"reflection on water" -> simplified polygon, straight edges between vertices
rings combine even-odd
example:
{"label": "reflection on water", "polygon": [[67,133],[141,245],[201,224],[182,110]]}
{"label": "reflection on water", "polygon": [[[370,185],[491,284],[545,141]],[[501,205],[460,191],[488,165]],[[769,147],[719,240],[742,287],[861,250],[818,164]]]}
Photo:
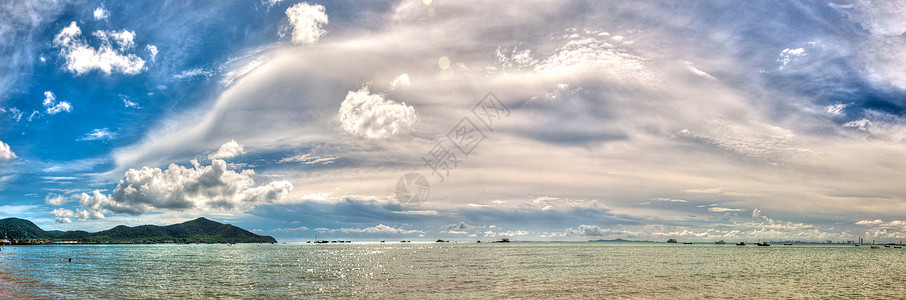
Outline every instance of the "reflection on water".
{"label": "reflection on water", "polygon": [[248,298],[329,296],[363,298],[547,298],[553,297],[736,298],[740,297],[783,298],[800,296],[817,297],[900,297],[906,293],[906,253],[903,249],[842,246],[813,246],[739,247],[732,245],[690,245],[593,243],[417,244],[336,244],[216,245],[65,245],[4,247],[0,256],[0,287],[13,295],[75,299],[99,297],[126,298]]}

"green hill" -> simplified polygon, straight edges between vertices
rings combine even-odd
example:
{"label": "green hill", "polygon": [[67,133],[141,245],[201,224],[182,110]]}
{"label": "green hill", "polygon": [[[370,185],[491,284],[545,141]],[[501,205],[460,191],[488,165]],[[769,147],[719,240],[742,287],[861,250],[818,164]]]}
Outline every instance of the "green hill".
{"label": "green hill", "polygon": [[27,241],[33,239],[47,239],[52,237],[53,235],[43,230],[32,222],[28,220],[17,218],[8,218],[0,220],[0,239],[7,237],[11,240],[20,240]]}
{"label": "green hill", "polygon": [[203,218],[167,226],[146,225],[131,227],[120,225],[110,229],[93,233],[82,231],[74,231],[62,232],[56,231],[48,232],[43,230],[28,220],[13,218],[0,220],[0,234],[9,230],[9,238],[19,240],[40,239],[62,241],[76,241],[86,243],[122,243],[157,242],[172,241],[182,243],[276,243],[275,238],[268,236],[261,236],[232,225],[220,223]]}

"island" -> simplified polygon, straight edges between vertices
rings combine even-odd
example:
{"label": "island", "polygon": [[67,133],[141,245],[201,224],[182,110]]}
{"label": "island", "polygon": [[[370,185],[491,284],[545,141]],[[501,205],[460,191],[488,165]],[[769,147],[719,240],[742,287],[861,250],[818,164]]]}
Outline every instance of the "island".
{"label": "island", "polygon": [[45,231],[31,221],[18,218],[12,218],[0,219],[0,236],[3,244],[50,244],[54,243],[81,244],[136,244],[159,243],[277,243],[276,239],[270,236],[262,236],[229,224],[224,224],[201,217],[194,220],[166,226],[144,225],[133,227],[122,225],[106,230],[97,232],[90,232],[78,230],[70,231]]}

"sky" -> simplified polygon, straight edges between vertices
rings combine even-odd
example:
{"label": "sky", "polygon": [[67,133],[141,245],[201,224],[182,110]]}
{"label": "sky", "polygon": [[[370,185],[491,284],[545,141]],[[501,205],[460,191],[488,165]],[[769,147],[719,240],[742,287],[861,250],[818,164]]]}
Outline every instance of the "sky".
{"label": "sky", "polygon": [[458,241],[491,240],[578,241],[598,239],[725,241],[786,240],[823,241],[872,240],[894,242],[906,239],[906,57],[906,4],[896,1],[523,1],[301,1],[281,0],[211,1],[47,1],[0,1],[0,217],[25,217],[47,230],[104,230],[118,225],[173,224],[203,216],[291,242],[316,239]]}

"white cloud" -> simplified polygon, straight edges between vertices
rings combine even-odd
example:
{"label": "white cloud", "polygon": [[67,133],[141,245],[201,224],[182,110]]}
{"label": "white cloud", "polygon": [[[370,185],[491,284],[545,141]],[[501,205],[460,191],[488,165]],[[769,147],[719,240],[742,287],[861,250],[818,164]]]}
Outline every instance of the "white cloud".
{"label": "white cloud", "polygon": [[22,111],[15,107],[11,107],[7,109],[0,107],[0,112],[8,112],[10,115],[10,119],[14,120],[14,122],[19,122],[22,118],[24,113]]}
{"label": "white cloud", "polygon": [[117,212],[130,209],[129,207],[120,203],[113,201],[109,196],[104,194],[99,190],[95,189],[91,194],[83,193],[73,196],[74,198],[78,199],[82,208],[76,211],[79,213],[81,220],[90,219],[101,219],[105,217],[104,213],[113,210]]}
{"label": "white cloud", "polygon": [[[257,58],[251,62],[237,69],[227,73],[223,75],[221,82],[225,87],[229,87],[232,84],[237,80],[241,78],[250,73],[256,69],[268,63],[269,61],[268,57],[262,56]],[[185,74],[186,76],[207,75],[208,73],[200,69],[197,74],[192,72],[192,70],[188,70],[190,72]]]}
{"label": "white cloud", "polygon": [[132,108],[141,109],[141,108],[138,103],[131,101],[128,99],[124,98],[122,99],[125,107],[128,108]]}
{"label": "white cloud", "polygon": [[[66,60],[66,69],[79,75],[95,70],[108,74],[115,72],[127,74],[137,74],[144,70],[145,61],[133,53],[125,54],[124,51],[131,49],[134,45],[134,32],[125,30],[119,31],[96,31],[94,35],[100,40],[100,46],[96,48],[91,47],[82,35],[81,30],[74,21],[68,26],[63,28],[53,39],[53,45],[61,49],[59,54]],[[117,44],[119,48],[114,48],[110,41],[111,37]]]}
{"label": "white cloud", "polygon": [[531,50],[526,49],[519,52],[518,47],[513,47],[512,51],[508,54],[503,51],[502,47],[498,47],[496,51],[497,65],[504,70],[517,70],[530,69],[538,64],[538,60],[532,56]]}
{"label": "white cloud", "polygon": [[39,117],[43,115],[38,111],[36,110],[32,112],[27,119],[28,123],[29,122],[33,121],[36,117]]}
{"label": "white cloud", "polygon": [[349,228],[333,229],[329,229],[326,231],[333,232],[351,233],[370,234],[408,234],[425,233],[421,230],[409,230],[401,228],[396,228],[382,224],[377,225],[372,227],[362,228]]}
{"label": "white cloud", "polygon": [[834,116],[840,115],[844,109],[849,105],[847,104],[836,104],[834,105],[830,105],[825,107],[827,114]]}
{"label": "white cloud", "polygon": [[156,57],[159,52],[157,46],[153,45],[146,45],[145,49],[147,53],[148,52],[150,60],[153,62],[156,60]]}
{"label": "white cloud", "polygon": [[47,194],[45,198],[45,204],[49,205],[60,206],[64,204],[66,202],[66,198],[61,195],[55,194]]}
{"label": "white cloud", "polygon": [[102,7],[97,7],[93,12],[94,19],[97,20],[106,20],[109,16],[109,11],[106,10]]}
{"label": "white cloud", "polygon": [[761,210],[757,208],[754,208],[752,214],[752,218],[759,218],[761,215]]}
{"label": "white cloud", "polygon": [[342,127],[346,132],[371,139],[380,139],[394,136],[404,130],[410,129],[416,121],[417,116],[414,108],[403,103],[399,103],[380,94],[371,94],[367,85],[356,91],[349,91],[338,112],[338,118]]}
{"label": "white cloud", "polygon": [[518,230],[511,230],[500,232],[496,232],[489,230],[484,232],[484,237],[503,237],[524,236],[529,234],[529,232],[528,231]]}
{"label": "white cloud", "polygon": [[50,213],[54,216],[55,216],[57,224],[58,223],[72,223],[71,217],[72,218],[76,217],[76,213],[71,210],[63,208],[57,208]]}
{"label": "white cloud", "polygon": [[174,210],[199,209],[247,209],[259,204],[271,203],[283,199],[294,187],[286,180],[274,181],[266,185],[257,185],[252,178],[254,170],[244,170],[240,172],[228,170],[226,161],[215,159],[210,166],[197,165],[190,169],[172,163],[166,170],[146,167],[139,170],[133,169],[128,170],[109,198],[96,192],[93,201],[83,201],[83,207],[92,212],[110,212],[138,215],[153,209]]}
{"label": "white cloud", "polygon": [[862,28],[873,34],[891,36],[898,36],[906,32],[906,22],[903,17],[906,13],[906,3],[899,1],[882,1],[856,0],[847,5],[834,4],[831,2],[830,6],[848,15],[849,19],[854,22],[861,25]]}
{"label": "white cloud", "polygon": [[[626,50],[601,40],[595,35],[587,37],[570,37],[561,39],[564,44],[557,49],[554,53],[535,65],[533,70],[548,74],[561,74],[575,72],[596,72],[602,75],[618,79],[632,79],[646,81],[655,80],[655,76],[646,66],[643,58]],[[522,61],[531,61],[526,59]]]}
{"label": "white cloud", "polygon": [[788,48],[781,51],[777,60],[781,64],[778,68],[782,70],[790,63],[796,61],[801,57],[807,55],[805,49],[801,48],[792,49]]}
{"label": "white cloud", "polygon": [[278,4],[284,0],[263,0],[264,3],[269,7],[271,7],[277,4]]}
{"label": "white cloud", "polygon": [[0,160],[9,160],[17,158],[17,156],[11,149],[9,145],[1,141],[0,142]]}
{"label": "white cloud", "polygon": [[285,13],[288,18],[291,31],[291,39],[294,44],[312,44],[318,41],[326,32],[322,27],[328,23],[328,17],[325,12],[325,7],[321,5],[311,5],[305,2],[301,2],[288,8]]}
{"label": "white cloud", "polygon": [[277,228],[272,230],[272,231],[277,232],[296,232],[307,231],[308,229],[307,227],[301,226],[303,227],[291,228]]}
{"label": "white cloud", "polygon": [[235,157],[245,153],[242,145],[234,140],[230,140],[230,141],[222,145],[217,152],[208,156],[209,159],[222,159]]}
{"label": "white cloud", "polygon": [[875,219],[877,220],[862,220],[855,223],[855,224],[860,225],[875,226],[879,225],[884,224],[884,221],[880,219]]}
{"label": "white cloud", "polygon": [[408,75],[404,73],[404,74],[399,75],[391,84],[391,89],[394,89],[398,87],[408,88],[410,85],[410,79]]}
{"label": "white cloud", "polygon": [[802,158],[811,155],[811,150],[797,146],[796,136],[792,130],[760,122],[744,122],[720,119],[705,121],[706,127],[701,132],[688,129],[681,129],[674,137],[705,146],[714,146],[727,151],[750,158],[757,159],[769,164],[777,164],[790,160]]}
{"label": "white cloud", "polygon": [[710,207],[709,206],[708,211],[715,212],[734,212],[745,211],[745,209],[728,208],[720,207]]}
{"label": "white cloud", "polygon": [[443,231],[454,232],[460,233],[473,230],[477,228],[478,227],[470,225],[463,222],[459,222],[461,223],[455,224],[444,225],[439,228]]}
{"label": "white cloud", "polygon": [[43,176],[40,178],[50,181],[64,181],[80,179],[78,177],[70,176]]}
{"label": "white cloud", "polygon": [[622,230],[615,230],[608,228],[600,228],[599,226],[591,225],[584,225],[584,224],[574,228],[568,228],[562,232],[553,233],[548,236],[551,237],[563,237],[572,236],[591,237],[595,237],[615,235],[629,235],[634,236],[638,234],[633,232]]}
{"label": "white cloud", "polygon": [[[189,69],[173,75],[173,79],[185,79],[192,78],[198,76],[209,77],[214,75],[213,71],[198,67]],[[232,82],[233,78],[229,81]]]}
{"label": "white cloud", "polygon": [[703,78],[711,80],[716,80],[716,78],[709,74],[696,67],[691,63],[689,62],[685,62],[686,65],[688,70],[692,73]]}
{"label": "white cloud", "polygon": [[110,40],[114,41],[120,50],[128,50],[134,48],[134,44],[135,32],[124,29],[120,31],[104,31],[98,30],[92,34],[102,41],[102,43],[107,43],[108,45]]}
{"label": "white cloud", "polygon": [[650,200],[653,200],[665,202],[673,202],[684,203],[688,202],[687,200],[679,199],[668,198],[662,197],[658,197],[660,198],[654,198]]}
{"label": "white cloud", "polygon": [[278,161],[278,163],[298,162],[301,164],[311,165],[314,164],[320,164],[324,165],[332,163],[337,158],[332,156],[325,157],[315,156],[311,154],[305,154],[284,158]]}
{"label": "white cloud", "polygon": [[95,129],[91,132],[87,133],[77,140],[80,141],[85,141],[106,140],[112,140],[116,138],[116,133],[110,132],[108,128],[103,128],[101,129]]}
{"label": "white cloud", "polygon": [[856,128],[861,131],[865,131],[869,128],[868,127],[872,125],[871,121],[867,119],[860,119],[862,120],[851,121],[844,124],[843,123],[843,127]]}
{"label": "white cloud", "polygon": [[45,98],[42,103],[46,110],[46,113],[50,115],[56,114],[64,111],[67,112],[71,112],[72,107],[70,103],[66,101],[57,101],[56,97],[53,93],[49,91],[45,91],[44,94]]}
{"label": "white cloud", "polygon": [[[83,221],[90,219],[101,219],[105,217],[100,214],[96,213],[92,213],[84,209],[79,208],[75,210],[75,211],[63,208],[56,208],[51,213],[55,218],[56,223],[72,223],[73,218]],[[83,193],[82,195],[88,195]]]}
{"label": "white cloud", "polygon": [[398,214],[415,215],[430,216],[434,216],[439,214],[439,212],[434,210],[409,210],[405,211],[395,211],[392,213]]}

